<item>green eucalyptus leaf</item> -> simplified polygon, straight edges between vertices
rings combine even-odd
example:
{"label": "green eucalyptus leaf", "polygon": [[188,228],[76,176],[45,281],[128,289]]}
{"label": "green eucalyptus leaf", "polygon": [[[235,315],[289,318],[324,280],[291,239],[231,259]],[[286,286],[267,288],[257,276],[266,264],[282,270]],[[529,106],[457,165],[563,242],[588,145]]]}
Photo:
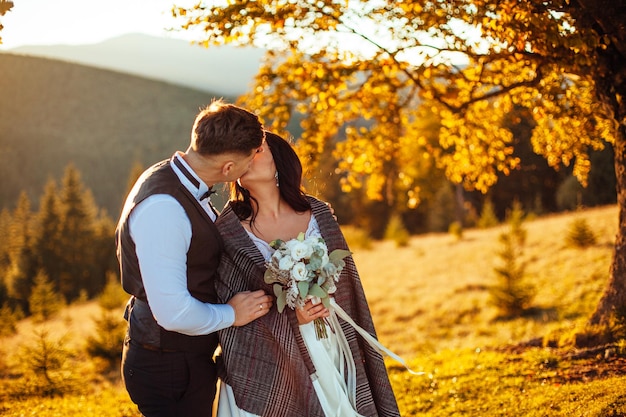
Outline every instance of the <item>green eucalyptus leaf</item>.
{"label": "green eucalyptus leaf", "polygon": [[297,284],[300,296],[300,297],[304,299],[308,294],[309,292],[309,283],[306,281],[301,281]]}
{"label": "green eucalyptus leaf", "polygon": [[273,287],[274,295],[277,297],[279,297],[283,291],[283,288],[281,284],[275,283]]}
{"label": "green eucalyptus leaf", "polygon": [[277,303],[277,309],[279,313],[282,313],[286,305],[286,300],[287,292],[286,290],[279,293],[281,294],[277,296],[276,305]]}
{"label": "green eucalyptus leaf", "polygon": [[310,286],[309,290],[309,294],[317,297],[322,298],[328,297],[328,293],[322,288],[317,284],[314,284]]}
{"label": "green eucalyptus leaf", "polygon": [[329,255],[329,259],[332,263],[336,263],[346,257],[352,254],[352,252],[347,250],[339,249],[337,249],[332,251]]}
{"label": "green eucalyptus leaf", "polygon": [[328,297],[321,298],[322,304],[327,308],[331,307],[330,306],[330,297],[326,296]]}

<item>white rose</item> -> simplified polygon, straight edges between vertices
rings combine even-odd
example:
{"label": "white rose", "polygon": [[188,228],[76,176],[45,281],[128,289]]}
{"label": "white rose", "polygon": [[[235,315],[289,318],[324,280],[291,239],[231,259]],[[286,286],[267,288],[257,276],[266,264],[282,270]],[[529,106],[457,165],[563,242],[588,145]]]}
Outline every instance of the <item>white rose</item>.
{"label": "white rose", "polygon": [[302,242],[309,246],[313,246],[311,247],[318,245],[319,243],[320,242],[318,237],[308,237]]}
{"label": "white rose", "polygon": [[294,260],[289,256],[283,256],[283,257],[279,259],[279,268],[286,271],[291,269],[294,264]]}
{"label": "white rose", "polygon": [[303,242],[296,242],[291,248],[291,257],[295,260],[299,260],[307,258],[312,254],[312,248]]}
{"label": "white rose", "polygon": [[292,249],[297,245],[302,243],[301,242],[295,239],[294,239],[287,241],[282,248],[282,251],[284,255],[289,255],[292,253]]}
{"label": "white rose", "polygon": [[326,243],[323,241],[319,241],[318,244],[318,246],[322,248],[325,252],[328,252],[328,249]]}
{"label": "white rose", "polygon": [[291,270],[291,274],[293,278],[297,281],[305,281],[307,278],[308,270],[307,272],[306,265],[302,262],[297,262],[295,264]]}

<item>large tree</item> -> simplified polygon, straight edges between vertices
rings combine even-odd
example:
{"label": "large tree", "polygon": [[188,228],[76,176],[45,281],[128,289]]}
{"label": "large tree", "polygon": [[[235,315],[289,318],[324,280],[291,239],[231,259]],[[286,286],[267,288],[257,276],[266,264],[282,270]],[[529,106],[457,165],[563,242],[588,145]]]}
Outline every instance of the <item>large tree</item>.
{"label": "large tree", "polygon": [[[580,182],[585,184],[590,165],[589,155],[610,143],[614,147],[619,211],[619,227],[608,286],[590,323],[607,323],[626,310],[626,107],[626,4],[624,0],[429,0],[410,1],[288,0],[231,1],[213,7],[204,2],[189,8],[173,7],[184,29],[200,29],[198,41],[206,46],[225,43],[252,44],[269,50],[245,104],[256,109],[270,127],[283,132],[291,119],[302,118],[303,132],[297,143],[299,154],[312,166],[323,148],[338,137],[335,154],[346,174],[342,181],[346,190],[363,185],[372,198],[395,198],[387,193],[392,188],[410,205],[419,202],[419,187],[416,167],[433,157],[451,181],[484,192],[495,183],[499,173],[509,173],[519,165],[510,131],[504,128],[503,118],[515,105],[528,108],[535,122],[531,140],[535,152],[544,156],[551,166],[570,165]],[[424,138],[419,129],[421,107],[436,112],[440,121],[439,138],[435,146]]]}
{"label": "large tree", "polygon": [[[0,0],[0,17],[4,15],[9,11],[10,11],[13,6],[14,5],[12,1],[4,0]],[[0,21],[0,31],[2,30],[3,26]],[[2,39],[0,36],[0,44],[2,44]]]}
{"label": "large tree", "polygon": [[76,300],[80,294],[81,290],[85,290],[90,297],[94,295],[105,286],[102,277],[107,271],[95,271],[94,268],[97,264],[98,255],[95,250],[97,240],[95,231],[97,214],[97,209],[90,190],[85,187],[82,181],[80,173],[72,163],[66,167],[60,191],[59,202],[60,219],[58,229],[60,240],[57,244],[61,247],[59,262],[59,290],[68,302]]}

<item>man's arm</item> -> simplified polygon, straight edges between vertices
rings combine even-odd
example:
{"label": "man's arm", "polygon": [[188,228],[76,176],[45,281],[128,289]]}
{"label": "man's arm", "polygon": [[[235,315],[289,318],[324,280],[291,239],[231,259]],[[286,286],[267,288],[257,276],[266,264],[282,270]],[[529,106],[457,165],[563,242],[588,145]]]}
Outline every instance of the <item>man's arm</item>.
{"label": "man's arm", "polygon": [[235,312],[230,305],[202,303],[188,292],[186,264],[192,231],[190,222],[182,206],[170,195],[154,195],[143,201],[133,212],[130,219],[130,231],[135,245],[144,287],[153,314],[159,325],[168,330],[190,335],[203,335],[228,327],[235,322]]}
{"label": "man's arm", "polygon": [[238,326],[244,325],[268,312],[273,300],[262,291],[237,293],[227,304],[217,304],[203,303],[192,296],[188,291],[186,264],[192,231],[190,222],[182,206],[170,195],[154,195],[143,201],[131,214],[130,225],[131,235],[135,243],[142,279],[150,307],[158,324],[168,330],[190,335],[199,335],[208,334],[233,325]]}

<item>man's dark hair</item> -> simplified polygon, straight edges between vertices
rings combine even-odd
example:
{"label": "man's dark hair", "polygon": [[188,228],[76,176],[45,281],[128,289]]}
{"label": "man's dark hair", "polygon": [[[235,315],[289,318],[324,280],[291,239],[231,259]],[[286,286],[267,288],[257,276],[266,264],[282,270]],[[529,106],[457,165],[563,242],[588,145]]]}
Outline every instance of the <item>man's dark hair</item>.
{"label": "man's dark hair", "polygon": [[225,102],[219,98],[200,111],[195,120],[191,136],[191,148],[202,155],[214,155],[226,153],[232,153],[249,154],[252,150],[261,146],[264,136],[262,124],[256,115],[240,107]]}

